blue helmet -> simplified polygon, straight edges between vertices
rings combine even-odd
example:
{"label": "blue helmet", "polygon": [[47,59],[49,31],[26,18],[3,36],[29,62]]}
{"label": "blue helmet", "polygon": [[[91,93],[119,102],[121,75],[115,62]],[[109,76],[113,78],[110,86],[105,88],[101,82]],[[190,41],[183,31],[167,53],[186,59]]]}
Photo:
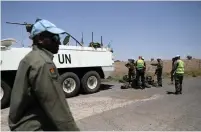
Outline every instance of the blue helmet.
{"label": "blue helmet", "polygon": [[29,37],[31,39],[32,39],[37,35],[45,31],[47,31],[54,34],[61,34],[65,33],[65,31],[61,29],[56,27],[57,26],[47,20],[41,19],[37,21],[36,21],[35,25],[34,23]]}

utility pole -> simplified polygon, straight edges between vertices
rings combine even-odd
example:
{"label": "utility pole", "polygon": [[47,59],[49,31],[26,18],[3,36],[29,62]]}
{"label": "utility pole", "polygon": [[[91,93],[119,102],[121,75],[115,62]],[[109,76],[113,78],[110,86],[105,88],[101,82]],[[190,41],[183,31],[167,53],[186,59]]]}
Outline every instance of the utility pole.
{"label": "utility pole", "polygon": [[82,33],[82,37],[81,42],[83,46],[84,44],[83,35],[83,31]]}
{"label": "utility pole", "polygon": [[103,47],[102,35],[101,38],[101,47]]}
{"label": "utility pole", "polygon": [[93,42],[93,31],[92,33],[92,44]]}

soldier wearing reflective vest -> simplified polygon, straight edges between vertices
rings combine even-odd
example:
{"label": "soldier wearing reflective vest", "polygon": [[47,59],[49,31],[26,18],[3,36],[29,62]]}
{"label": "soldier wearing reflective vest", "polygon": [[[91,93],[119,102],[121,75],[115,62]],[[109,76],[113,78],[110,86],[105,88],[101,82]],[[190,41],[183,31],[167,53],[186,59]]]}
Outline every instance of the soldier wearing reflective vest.
{"label": "soldier wearing reflective vest", "polygon": [[[137,86],[138,86],[143,89],[145,88],[145,75],[146,65],[143,59],[142,60],[142,56],[139,56],[139,58],[136,62],[136,76]],[[141,84],[143,85],[140,85],[140,81],[139,80],[141,77]]]}
{"label": "soldier wearing reflective vest", "polygon": [[179,55],[177,55],[175,64],[174,65],[174,71],[175,85],[175,94],[182,94],[182,85],[184,74],[184,62],[181,60]]}

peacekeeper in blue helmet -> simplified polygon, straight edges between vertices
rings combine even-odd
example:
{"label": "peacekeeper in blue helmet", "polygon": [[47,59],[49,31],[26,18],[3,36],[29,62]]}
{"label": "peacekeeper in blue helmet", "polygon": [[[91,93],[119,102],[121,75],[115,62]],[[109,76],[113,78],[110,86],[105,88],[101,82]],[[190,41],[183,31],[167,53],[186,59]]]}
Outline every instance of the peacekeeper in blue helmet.
{"label": "peacekeeper in blue helmet", "polygon": [[11,131],[80,131],[76,124],[73,117],[68,104],[66,101],[64,93],[58,80],[59,75],[56,67],[53,61],[53,54],[58,53],[60,43],[60,39],[59,34],[65,33],[65,31],[57,27],[52,23],[46,20],[41,19],[36,21],[32,28],[31,32],[30,37],[33,41],[33,48],[20,62],[16,75],[11,95],[10,109],[9,114],[8,120],[9,126]]}

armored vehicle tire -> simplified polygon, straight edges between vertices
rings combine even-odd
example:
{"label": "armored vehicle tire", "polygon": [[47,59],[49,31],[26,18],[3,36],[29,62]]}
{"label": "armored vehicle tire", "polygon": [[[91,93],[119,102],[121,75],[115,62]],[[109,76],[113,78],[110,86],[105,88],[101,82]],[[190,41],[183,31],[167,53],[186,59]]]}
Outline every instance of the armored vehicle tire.
{"label": "armored vehicle tire", "polygon": [[100,86],[101,82],[101,79],[99,74],[95,71],[90,71],[88,72],[82,77],[81,82],[82,87],[85,93],[90,94],[90,93],[94,93],[98,91],[99,91]]}
{"label": "armored vehicle tire", "polygon": [[67,98],[75,96],[79,93],[80,87],[80,80],[76,74],[72,72],[67,72],[63,74],[60,76],[60,79],[61,85],[65,94],[66,99]]}
{"label": "armored vehicle tire", "polygon": [[9,103],[10,100],[11,90],[10,86],[5,82],[2,80],[1,81],[1,94],[0,92],[1,96],[0,94],[1,102],[1,109],[6,108]]}

